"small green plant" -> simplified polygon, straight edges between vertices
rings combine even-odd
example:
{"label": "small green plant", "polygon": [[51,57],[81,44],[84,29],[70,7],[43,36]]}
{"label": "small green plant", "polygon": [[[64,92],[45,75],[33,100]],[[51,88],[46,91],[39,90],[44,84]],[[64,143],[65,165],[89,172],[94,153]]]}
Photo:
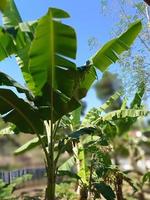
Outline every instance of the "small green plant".
{"label": "small green plant", "polygon": [[30,175],[25,175],[23,176],[18,178],[12,181],[12,183],[8,184],[4,183],[3,180],[0,180],[0,200],[17,200],[18,198],[19,197],[14,197],[13,192],[15,191],[16,187],[17,187],[21,184],[22,184],[27,181],[31,179],[32,176]]}
{"label": "small green plant", "polygon": [[75,191],[74,192],[75,184],[70,182],[71,183],[62,183],[57,185],[56,188],[56,192],[58,195],[58,197],[57,198],[61,200],[63,199],[66,200],[75,200],[77,199],[77,195]]}

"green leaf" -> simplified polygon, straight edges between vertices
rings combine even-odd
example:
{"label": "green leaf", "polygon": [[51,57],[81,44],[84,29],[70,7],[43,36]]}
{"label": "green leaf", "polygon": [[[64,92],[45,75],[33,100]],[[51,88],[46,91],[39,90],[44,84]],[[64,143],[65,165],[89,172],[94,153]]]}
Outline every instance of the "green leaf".
{"label": "green leaf", "polygon": [[93,153],[97,154],[96,155],[97,160],[98,158],[98,164],[96,166],[96,174],[97,174],[99,178],[105,177],[107,172],[108,172],[109,169],[112,164],[111,159],[109,154],[105,152],[105,153],[101,151],[100,152],[98,148],[96,148]]}
{"label": "green leaf", "polygon": [[71,178],[73,178],[78,180],[81,178],[75,173],[70,171],[64,170],[59,170],[57,174],[57,176],[67,176]]}
{"label": "green leaf", "polygon": [[117,92],[109,98],[105,103],[98,108],[92,108],[86,115],[83,121],[82,122],[82,126],[92,123],[99,118],[99,116],[102,112],[106,112],[106,110],[110,107],[111,107],[112,104],[119,98],[120,98],[121,94],[121,92]]}
{"label": "green leaf", "polygon": [[[77,100],[73,98],[71,99],[66,96],[59,91],[54,91],[53,96],[53,103],[54,101],[53,108],[53,120],[54,122],[60,118],[64,115],[67,114],[73,110],[81,106],[81,105]],[[38,107],[39,113],[42,119],[46,120],[50,120],[51,118],[51,114],[50,116],[51,110],[51,102],[50,93],[46,92],[48,91],[52,91],[48,88],[50,87],[44,86],[46,87],[42,90],[44,91],[42,96],[39,96],[35,98],[35,105]]]}
{"label": "green leaf", "polygon": [[19,23],[18,27],[19,27],[21,31],[27,33],[27,32],[30,33],[34,34],[35,33],[35,29],[37,25],[37,20],[33,21],[31,21]]}
{"label": "green leaf", "polygon": [[43,134],[44,129],[43,124],[43,123],[39,117],[39,115],[37,111],[29,104],[22,99],[17,97],[15,93],[14,94],[11,90],[5,89],[0,89],[0,114],[1,114],[4,121],[6,122],[10,122],[16,125],[19,130],[26,133],[39,134]]}
{"label": "green leaf", "polygon": [[105,182],[101,182],[99,183],[95,183],[94,186],[97,191],[97,192],[101,193],[106,200],[115,200],[115,194],[110,186],[104,183]]}
{"label": "green leaf", "polygon": [[115,92],[102,106],[101,105],[99,109],[98,107],[98,111],[102,112],[103,110],[105,112],[110,106],[111,108],[111,105],[121,97],[121,92]]}
{"label": "green leaf", "polygon": [[0,28],[0,61],[10,56],[10,55],[14,54],[15,50],[15,45],[14,47],[13,41],[10,35],[1,27]]}
{"label": "green leaf", "polygon": [[127,108],[127,100],[129,99],[125,98],[124,98],[122,102],[121,108],[119,109],[123,110]]}
{"label": "green leaf", "polygon": [[73,156],[69,158],[64,162],[60,165],[58,169],[61,171],[71,171],[71,170],[75,165],[75,160],[74,156]]}
{"label": "green leaf", "polygon": [[[33,39],[33,35],[35,27],[35,24],[29,23],[23,23],[21,17],[14,1],[15,0],[8,0],[8,3],[6,8],[3,12],[3,22],[4,26],[7,31],[11,36],[14,42],[15,46],[15,51],[13,52],[14,54],[15,52],[17,61],[20,66],[24,77],[26,82],[30,81],[33,85],[32,80],[32,79],[28,69],[28,60],[29,62],[28,53],[31,41]],[[26,26],[26,30],[30,30],[30,32],[24,31],[25,28]]]}
{"label": "green leaf", "polygon": [[[76,37],[75,32],[70,26],[63,24],[55,18],[65,18],[70,16],[67,13],[59,9],[51,8],[46,15],[39,20],[39,21],[32,24],[28,23],[18,23],[15,34],[9,28],[9,32],[12,34],[16,47],[16,56],[26,82],[30,89],[37,95],[35,100],[35,104],[39,107],[39,110],[43,119],[50,120],[50,110],[52,106],[50,100],[52,99],[50,94],[53,93],[54,98],[53,100],[54,104],[53,113],[55,119],[53,120],[55,121],[64,115],[72,111],[80,106],[79,100],[85,96],[89,88],[95,79],[96,77],[96,73],[94,67],[90,66],[84,66],[77,69],[72,59],[76,57]],[[44,96],[48,96],[48,98],[44,98],[38,95],[42,93]],[[34,89],[40,91],[35,93]],[[28,52],[30,52],[30,57],[28,56]],[[41,68],[41,66],[45,66],[45,68]],[[42,84],[41,86],[40,80],[42,80]],[[53,67],[51,63],[53,61]],[[44,78],[46,74],[47,78]],[[42,34],[39,38],[38,36]],[[35,39],[32,41],[33,37]],[[54,49],[56,51],[51,51]],[[41,75],[44,73],[44,76]],[[41,69],[43,72],[42,74]]]}
{"label": "green leaf", "polygon": [[97,76],[95,68],[93,66],[86,64],[85,66],[79,67],[77,69],[76,75],[77,74],[75,77],[75,72],[73,72],[74,74],[73,76],[75,81],[75,85],[74,92],[73,94],[76,99],[81,99],[86,96],[87,93],[93,82],[96,80]]}
{"label": "green leaf", "polygon": [[84,135],[88,135],[86,134],[91,135],[96,131],[96,129],[92,127],[87,127],[89,128],[83,128],[74,132],[69,135],[70,138],[74,140],[79,140],[80,137]]}
{"label": "green leaf", "polygon": [[[72,61],[76,56],[76,37],[75,32],[72,27],[59,22],[56,18],[68,17],[68,14],[62,10],[51,8],[46,15],[39,20],[36,28],[34,40],[32,42],[31,47],[29,53],[29,69],[33,79],[29,79],[28,85],[37,97],[36,100],[36,105],[40,106],[40,113],[41,111],[43,116],[44,114],[46,119],[50,119],[50,115],[48,114],[52,106],[54,111],[53,115],[55,119],[54,121],[58,119],[64,115],[72,111],[80,106],[79,99],[83,98],[86,94],[89,88],[95,79],[96,75],[95,69],[92,67],[85,66],[81,68],[76,68],[76,65]],[[51,100],[51,93],[53,93],[53,106]],[[45,96],[49,96],[45,98],[41,97],[41,92]]]}
{"label": "green leaf", "polygon": [[3,15],[3,23],[6,29],[7,27],[7,29],[10,28],[17,26],[20,22],[22,22],[21,16],[20,15],[18,11],[15,3],[14,0],[7,0],[7,5],[3,11],[2,9]]}
{"label": "green leaf", "polygon": [[144,97],[145,89],[145,83],[142,82],[138,88],[138,91],[137,91],[133,100],[131,103],[130,109],[131,108],[139,108],[141,105],[143,95]]}
{"label": "green leaf", "polygon": [[145,116],[149,114],[149,111],[144,110],[140,109],[142,110],[130,109],[126,109],[122,110],[119,110],[111,112],[107,114],[103,117],[100,118],[104,121],[108,121],[120,119],[129,118],[136,118]]}
{"label": "green leaf", "polygon": [[[118,132],[118,124],[116,125],[115,123],[108,121],[106,121],[108,122],[104,124],[102,129],[104,133],[107,137],[109,139],[114,139]],[[126,123],[125,122],[127,121],[124,121],[124,126],[128,127]],[[120,118],[119,121],[120,123]]]}
{"label": "green leaf", "polygon": [[91,86],[94,81],[96,80],[97,76],[95,69],[93,66],[86,64],[85,66],[79,67],[77,69],[77,76],[75,80],[75,84],[76,86],[74,90],[74,97],[77,99],[81,99],[86,96],[87,92]]}
{"label": "green leaf", "polygon": [[15,55],[16,53],[16,58],[17,62],[21,69],[24,79],[26,83],[27,86],[28,84],[29,81],[30,83],[30,84],[34,85],[31,75],[28,68],[29,56],[28,54],[30,46],[30,39],[28,35],[24,32],[22,32],[19,28],[18,30],[14,40],[16,44],[16,50]]}
{"label": "green leaf", "polygon": [[0,3],[0,11],[4,11],[5,10],[7,6],[8,0],[1,0]]}
{"label": "green leaf", "polygon": [[[29,69],[33,78],[35,85],[35,87],[29,83],[29,86],[36,95],[40,94],[42,88],[47,82],[53,87],[58,89],[56,81],[55,83],[55,78],[56,68],[61,71],[71,69],[76,70],[75,64],[70,60],[76,58],[76,36],[75,32],[73,28],[58,21],[56,18],[59,19],[69,17],[69,16],[65,11],[54,8],[49,8],[48,13],[38,21],[38,25],[37,25],[35,33],[35,37],[31,45],[29,56],[30,57],[29,64]],[[62,87],[64,87],[62,83]],[[56,76],[57,78],[57,73]]]}
{"label": "green leaf", "polygon": [[0,72],[0,86],[11,86],[16,88],[19,93],[25,93],[28,98],[31,99],[33,98],[30,92],[27,88],[23,87],[22,85],[17,82],[12,78],[6,74],[2,72]]}
{"label": "green leaf", "polygon": [[150,172],[146,172],[148,173],[145,173],[142,179],[142,184],[145,184],[146,182],[150,183]]}
{"label": "green leaf", "polygon": [[117,38],[113,39],[105,44],[96,54],[92,59],[94,66],[103,72],[104,71],[108,68],[108,66],[115,62],[119,59],[119,55],[123,52],[129,49],[131,45],[136,38],[140,31],[141,31],[142,27],[141,21],[137,21],[136,23],[131,24],[127,31],[125,32]]}
{"label": "green leaf", "polygon": [[[77,70],[73,72],[72,70],[68,70],[68,71],[63,70],[56,79],[59,90],[53,90],[53,106],[54,114],[53,112],[54,120],[54,121],[74,110],[81,106],[80,101],[80,99],[84,97],[86,94],[89,88],[95,79],[96,77],[95,71],[93,67],[85,66],[83,67],[77,68]],[[35,99],[35,103],[37,106],[42,108],[42,115],[46,117],[45,119],[49,120],[50,118],[51,98],[50,93],[51,95],[51,88],[49,84],[46,84],[42,89],[42,96],[37,96]],[[73,81],[73,88],[71,87]],[[67,93],[68,96],[64,95]],[[59,88],[59,84],[61,85]],[[40,111],[41,113],[41,108]]]}
{"label": "green leaf", "polygon": [[74,128],[78,127],[80,124],[80,120],[82,107],[81,106],[77,109],[75,110],[70,114],[72,114],[72,118],[71,121]]}
{"label": "green leaf", "polygon": [[[35,148],[36,147],[40,146],[41,144],[41,142],[40,142],[38,137],[34,138],[23,145],[16,150],[15,150],[14,154],[17,155],[19,155],[29,151]],[[42,139],[45,144],[46,142],[46,136],[41,136],[41,140]]]}

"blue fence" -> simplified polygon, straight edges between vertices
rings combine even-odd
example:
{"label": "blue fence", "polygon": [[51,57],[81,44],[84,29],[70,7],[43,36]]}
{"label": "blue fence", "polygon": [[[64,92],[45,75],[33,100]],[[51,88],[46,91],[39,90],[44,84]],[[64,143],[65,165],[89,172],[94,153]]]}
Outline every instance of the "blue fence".
{"label": "blue fence", "polygon": [[32,179],[30,180],[37,180],[42,178],[45,177],[46,172],[45,168],[29,168],[27,169],[22,169],[10,171],[0,171],[0,179],[2,179],[5,183],[9,184],[14,180],[17,178],[22,177],[24,175],[30,174],[32,175]]}

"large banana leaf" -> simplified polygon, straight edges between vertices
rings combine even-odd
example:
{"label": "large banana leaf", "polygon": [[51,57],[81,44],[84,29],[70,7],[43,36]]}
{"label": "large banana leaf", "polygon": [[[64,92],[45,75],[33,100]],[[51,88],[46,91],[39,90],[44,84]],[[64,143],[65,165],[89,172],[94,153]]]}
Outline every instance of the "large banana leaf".
{"label": "large banana leaf", "polygon": [[125,32],[117,38],[113,39],[104,45],[96,54],[92,59],[94,66],[103,72],[104,71],[108,68],[108,66],[115,62],[119,59],[119,55],[123,52],[129,49],[133,42],[136,38],[140,31],[141,31],[142,27],[141,21],[137,21],[136,23],[131,24],[127,31]]}
{"label": "large banana leaf", "polygon": [[122,119],[129,118],[136,118],[145,116],[149,114],[149,111],[144,110],[140,109],[142,110],[134,109],[123,109],[125,110],[121,110],[113,111],[109,113],[102,117],[100,117],[100,120],[105,121],[109,121]]}
{"label": "large banana leaf", "polygon": [[[45,116],[48,112],[50,116],[50,109],[51,105],[50,98],[51,89],[53,88],[54,116],[58,118],[80,106],[79,99],[83,98],[86,94],[89,88],[93,82],[96,78],[96,74],[95,69],[91,66],[86,65],[80,68],[76,68],[76,65],[70,60],[76,57],[76,37],[75,32],[72,27],[59,22],[56,18],[68,17],[69,15],[65,12],[61,10],[57,9],[51,8],[45,16],[40,19],[36,28],[35,34],[35,38],[32,42],[30,50],[29,69],[33,77],[33,81],[29,81],[28,85],[35,95],[39,95],[42,89],[42,97],[37,97],[38,102],[38,106],[42,107],[45,105],[49,106],[44,108]],[[66,95],[66,97],[70,98],[70,101],[64,102],[61,94]],[[46,101],[43,98],[48,97]],[[45,87],[50,88],[45,90]]]}
{"label": "large banana leaf", "polygon": [[16,125],[19,130],[26,133],[39,134],[43,134],[44,130],[43,122],[41,120],[37,111],[26,102],[22,99],[18,98],[15,93],[14,94],[11,90],[5,89],[0,89],[0,114],[1,114],[4,121],[6,122],[10,122]]}
{"label": "large banana leaf", "polygon": [[[14,154],[17,155],[23,154],[24,153],[30,151],[36,147],[40,146],[41,144],[41,142],[40,142],[38,137],[36,137],[32,139],[20,147],[16,150],[15,150]],[[42,140],[45,145],[46,143],[46,136],[41,136],[41,140]]]}
{"label": "large banana leaf", "polygon": [[[72,111],[81,106],[80,102],[78,102],[75,98],[71,98],[71,99],[66,96],[59,91],[54,91],[53,94],[53,103],[54,101],[53,108],[53,120],[54,122],[60,118],[64,115],[67,114]],[[48,90],[46,89],[43,94],[44,95],[35,98],[35,105],[38,107],[39,113],[42,119],[47,120],[51,119],[51,108],[50,93],[51,92],[47,93]]]}
{"label": "large banana leaf", "polygon": [[30,41],[27,39],[29,38],[27,34],[23,32],[18,28],[17,30],[18,30],[14,39],[16,44],[16,50],[15,55],[16,53],[16,58],[17,62],[21,69],[24,79],[26,83],[29,81],[31,82],[29,83],[34,83],[32,82],[32,78],[29,72],[28,68],[28,64],[29,58],[28,53],[30,46]]}
{"label": "large banana leaf", "polygon": [[17,82],[12,78],[6,74],[2,72],[0,72],[0,86],[8,86],[16,88],[16,90],[20,93],[25,93],[27,98],[31,100],[32,98],[33,100],[33,98],[30,92],[27,88],[23,87],[22,85]]}
{"label": "large banana leaf", "polygon": [[29,65],[29,69],[32,75],[35,85],[34,89],[29,82],[29,86],[35,94],[40,94],[42,88],[47,81],[53,87],[57,88],[57,82],[56,80],[60,78],[59,70],[63,78],[64,76],[63,71],[69,69],[76,70],[75,64],[70,60],[76,58],[76,37],[75,32],[73,28],[58,21],[57,19],[65,18],[69,16],[65,11],[53,8],[50,8],[47,14],[39,20],[36,30],[35,34],[35,38],[31,45],[29,56],[30,55]]}
{"label": "large banana leaf", "polygon": [[15,45],[15,50],[13,47],[14,51],[12,53],[16,55],[16,57],[18,64],[21,68],[25,81],[30,80],[32,79],[28,71],[28,62],[29,58],[28,57],[28,53],[30,46],[31,40],[33,39],[33,35],[34,29],[36,23],[23,23],[21,17],[14,1],[15,0],[7,0],[7,6],[2,10],[3,18],[3,23],[6,30],[11,36],[12,39]]}
{"label": "large banana leaf", "polygon": [[[53,115],[54,119],[53,120],[55,121],[60,118],[64,115],[72,111],[81,106],[80,102],[79,100],[85,96],[88,90],[92,83],[95,79],[95,69],[93,68],[89,69],[85,67],[83,70],[76,71],[77,75],[78,78],[74,81],[76,83],[76,87],[75,87],[72,95],[74,96],[69,97],[65,95],[59,90],[54,90],[53,93],[53,103],[54,101],[53,108]],[[50,114],[51,112],[51,107],[50,94],[51,88],[47,85],[46,84],[42,90],[42,96],[37,96],[35,99],[35,104],[39,109],[42,118],[45,119],[49,120],[51,116]],[[64,76],[65,79],[66,77],[66,81],[68,81],[67,76]],[[72,78],[73,80],[75,75],[74,73],[74,77],[72,73]],[[89,79],[89,83],[86,84],[86,80],[87,82]],[[49,93],[47,92],[48,90],[49,92]],[[88,69],[88,73],[87,71]]]}

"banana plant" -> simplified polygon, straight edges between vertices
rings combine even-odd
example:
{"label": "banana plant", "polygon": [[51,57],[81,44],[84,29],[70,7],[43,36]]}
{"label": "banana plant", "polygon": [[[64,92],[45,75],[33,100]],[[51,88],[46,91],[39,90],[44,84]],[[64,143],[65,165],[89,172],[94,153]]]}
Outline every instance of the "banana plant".
{"label": "banana plant", "polygon": [[[124,33],[105,44],[95,55],[88,59],[85,65],[81,67],[77,67],[75,62],[77,47],[77,42],[75,30],[70,26],[64,23],[64,19],[69,17],[69,14],[63,10],[55,8],[49,8],[47,13],[37,20],[29,22],[24,22],[15,4],[14,0],[2,0],[0,3],[0,8],[2,15],[3,26],[0,27],[0,60],[3,60],[11,56],[15,56],[17,63],[21,70],[26,86],[22,86],[2,71],[0,77],[0,85],[3,86],[0,90],[0,113],[4,121],[15,125],[14,132],[22,132],[30,134],[34,134],[38,137],[24,145],[17,153],[30,149],[40,144],[45,154],[45,164],[47,172],[47,186],[45,199],[55,200],[55,190],[57,170],[57,165],[61,151],[57,151],[61,145],[57,138],[62,117],[80,107],[80,100],[85,97],[90,87],[97,77],[96,70],[104,71],[113,63],[117,61],[121,53],[129,49],[133,42],[136,38],[142,27],[141,21],[134,22]],[[5,86],[14,87],[18,92],[14,92],[10,89],[6,89]],[[25,93],[26,100],[19,97],[18,93]]]}
{"label": "banana plant", "polygon": [[[70,157],[67,161],[60,166],[59,170],[71,170],[72,166],[76,165],[77,173],[78,177],[78,194],[80,200],[87,199],[91,199],[91,194],[98,198],[100,193],[108,200],[117,198],[118,200],[123,199],[122,186],[122,180],[126,181],[136,192],[137,188],[129,177],[118,169],[118,166],[113,166],[111,160],[111,155],[113,151],[116,151],[114,144],[114,142],[119,136],[121,141],[121,135],[125,134],[135,122],[139,118],[148,115],[150,111],[146,111],[141,105],[143,94],[144,96],[145,87],[142,82],[139,88],[135,95],[130,108],[127,108],[125,103],[126,99],[123,102],[121,109],[116,111],[111,112],[104,114],[108,109],[117,99],[121,97],[121,93],[117,92],[105,103],[99,108],[94,108],[88,112],[82,122],[80,120],[80,115],[81,109],[78,109],[72,112],[72,119],[70,123],[70,130],[72,133],[68,136],[70,141],[72,141],[74,145],[73,146],[74,155]],[[112,181],[114,184],[116,195],[111,188],[110,184]],[[110,181],[106,181],[107,177]]]}

